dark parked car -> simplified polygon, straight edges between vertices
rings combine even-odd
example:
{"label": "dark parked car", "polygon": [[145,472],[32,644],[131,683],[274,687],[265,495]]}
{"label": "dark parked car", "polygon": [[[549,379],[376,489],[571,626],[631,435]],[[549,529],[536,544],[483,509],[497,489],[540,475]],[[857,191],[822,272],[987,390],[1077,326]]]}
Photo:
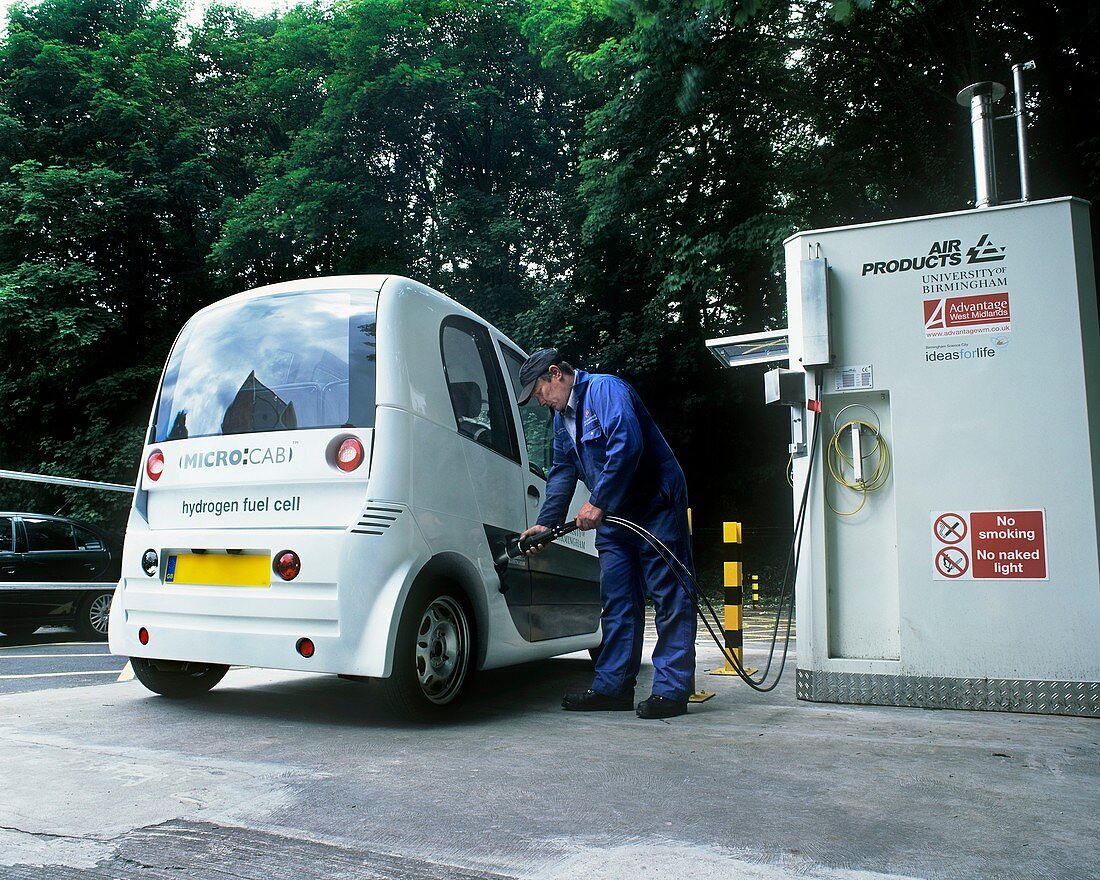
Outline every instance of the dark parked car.
{"label": "dark parked car", "polygon": [[107,637],[108,619],[114,588],[120,576],[121,547],[96,528],[64,517],[29,513],[0,512],[0,633],[11,636],[29,635],[43,625],[74,624],[85,638],[101,640]]}

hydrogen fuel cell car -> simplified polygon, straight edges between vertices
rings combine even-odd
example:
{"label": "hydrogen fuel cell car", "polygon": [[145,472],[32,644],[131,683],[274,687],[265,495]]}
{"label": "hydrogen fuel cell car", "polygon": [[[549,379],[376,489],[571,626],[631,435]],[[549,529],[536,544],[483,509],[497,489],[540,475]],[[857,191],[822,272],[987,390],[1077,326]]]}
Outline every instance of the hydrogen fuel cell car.
{"label": "hydrogen fuel cell car", "polygon": [[[213,687],[233,664],[378,679],[391,704],[409,715],[438,715],[460,698],[473,672],[599,646],[598,565],[591,533],[569,536],[535,557],[508,558],[505,542],[535,521],[544,495],[553,442],[547,416],[534,402],[519,408],[515,398],[523,352],[487,322],[449,298],[413,280],[389,276],[346,276],[282,283],[239,294],[200,310],[184,327],[170,353],[155,403],[126,536],[121,577],[110,616],[110,650],[130,657],[138,679],[165,696],[195,696]],[[588,496],[580,488],[570,511],[574,513]]]}

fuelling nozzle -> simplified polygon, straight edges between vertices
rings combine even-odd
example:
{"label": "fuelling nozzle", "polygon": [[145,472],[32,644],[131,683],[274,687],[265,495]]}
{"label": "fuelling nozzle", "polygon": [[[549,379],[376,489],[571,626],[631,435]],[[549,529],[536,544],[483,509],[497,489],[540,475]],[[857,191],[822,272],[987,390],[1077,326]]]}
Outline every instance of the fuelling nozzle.
{"label": "fuelling nozzle", "polygon": [[516,538],[507,542],[507,555],[511,558],[518,558],[537,546],[544,546],[577,529],[576,521],[572,520],[523,539]]}

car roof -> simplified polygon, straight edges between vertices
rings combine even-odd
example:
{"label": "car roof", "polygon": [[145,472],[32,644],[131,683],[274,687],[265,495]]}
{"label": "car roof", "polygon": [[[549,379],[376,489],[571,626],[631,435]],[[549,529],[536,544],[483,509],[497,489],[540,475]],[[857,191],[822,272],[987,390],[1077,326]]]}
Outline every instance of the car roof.
{"label": "car roof", "polygon": [[66,522],[70,522],[91,530],[98,530],[97,526],[89,524],[83,521],[69,517],[57,515],[23,511],[0,511],[0,517],[18,517],[25,518],[42,519]]}
{"label": "car roof", "polygon": [[361,290],[378,293],[388,279],[400,277],[385,274],[325,276],[310,277],[269,284],[239,292],[210,303],[196,312],[195,316],[211,311],[215,311],[225,306],[250,300],[292,293],[318,293],[330,291]]}

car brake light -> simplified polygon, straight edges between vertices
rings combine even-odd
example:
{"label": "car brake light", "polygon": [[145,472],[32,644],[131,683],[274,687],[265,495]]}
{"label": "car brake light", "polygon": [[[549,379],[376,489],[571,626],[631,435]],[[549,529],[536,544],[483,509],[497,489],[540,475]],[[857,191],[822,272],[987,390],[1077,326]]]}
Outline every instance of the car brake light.
{"label": "car brake light", "polygon": [[165,464],[164,454],[159,450],[154,450],[149,456],[146,463],[146,472],[149,478],[154,481],[158,480],[164,470]]}
{"label": "car brake light", "polygon": [[342,442],[336,454],[336,463],[338,468],[345,472],[351,472],[360,466],[364,459],[364,448],[361,442],[355,437],[349,437]]}
{"label": "car brake light", "polygon": [[275,555],[273,563],[273,569],[278,576],[284,580],[289,581],[293,579],[299,574],[301,567],[300,559],[294,551],[286,550]]}

